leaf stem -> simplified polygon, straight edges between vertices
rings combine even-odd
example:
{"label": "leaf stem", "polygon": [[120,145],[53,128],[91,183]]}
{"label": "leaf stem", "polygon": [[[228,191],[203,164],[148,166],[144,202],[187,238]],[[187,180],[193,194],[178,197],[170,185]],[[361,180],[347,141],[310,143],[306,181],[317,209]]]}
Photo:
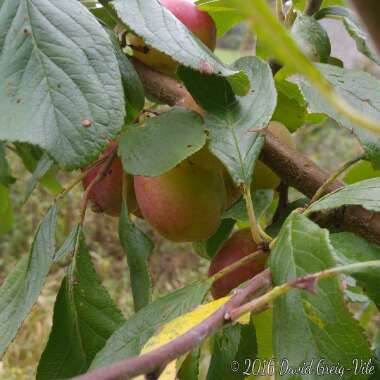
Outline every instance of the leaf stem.
{"label": "leaf stem", "polygon": [[246,264],[259,258],[267,256],[267,254],[262,250],[258,250],[254,252],[233,263],[227,267],[216,273],[211,277],[213,281],[214,282],[225,276]]}
{"label": "leaf stem", "polygon": [[86,213],[86,212],[89,200],[89,195],[94,186],[99,182],[106,176],[109,169],[117,155],[117,144],[105,161],[96,176],[86,189],[84,194],[81,208],[80,217],[80,224],[82,227],[85,219]]}
{"label": "leaf stem", "polygon": [[335,172],[330,175],[330,176],[322,185],[317,191],[314,195],[310,201],[308,206],[309,206],[321,198],[326,192],[326,191],[330,186],[339,176],[353,165],[359,161],[363,160],[366,156],[365,154],[361,154],[345,163]]}
{"label": "leaf stem", "polygon": [[251,193],[250,188],[250,186],[244,183],[243,188],[243,195],[245,200],[248,217],[251,231],[253,239],[257,245],[263,242],[258,225],[255,214],[253,206]]}
{"label": "leaf stem", "polygon": [[56,203],[61,200],[75,187],[82,182],[82,181],[86,176],[90,170],[94,167],[103,163],[103,162],[107,159],[103,158],[96,161],[92,164],[88,166],[85,170],[80,173],[70,181],[56,197],[55,196],[54,202]]}

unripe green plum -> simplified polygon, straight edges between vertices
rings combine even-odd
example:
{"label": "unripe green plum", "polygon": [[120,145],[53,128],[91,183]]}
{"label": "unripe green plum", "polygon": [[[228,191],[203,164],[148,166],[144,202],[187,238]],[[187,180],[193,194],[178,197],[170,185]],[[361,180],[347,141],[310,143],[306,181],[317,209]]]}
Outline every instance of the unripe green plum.
{"label": "unripe green plum", "polygon": [[[119,216],[121,211],[122,199],[123,176],[124,174],[122,164],[119,157],[115,157],[105,177],[95,184],[89,192],[89,200],[91,201],[94,212],[103,212],[112,216]],[[137,204],[133,187],[133,180],[131,176],[127,176],[127,201],[129,213],[137,210]],[[95,178],[103,166],[104,162],[103,162],[89,169],[87,174],[82,182],[85,190]],[[111,142],[107,149],[100,158],[106,158],[117,148],[116,143]],[[87,170],[86,168],[82,170]]]}
{"label": "unripe green plum", "polygon": [[215,232],[219,225],[226,202],[226,194],[223,179],[220,173],[203,169],[187,160],[185,160],[167,173],[156,177],[134,176],[134,187],[139,208],[144,219],[150,224],[162,235],[169,240],[179,242],[189,242],[207,239]]}
{"label": "unripe green plum", "polygon": [[[224,244],[218,253],[212,258],[209,270],[209,276],[211,276],[243,258],[257,250],[257,246],[252,238],[250,228],[245,228],[234,233]],[[253,277],[264,270],[267,256],[263,253],[255,259],[229,273],[214,282],[211,291],[213,298],[218,299],[223,297],[229,294],[231,290]]]}
{"label": "unripe green plum", "polygon": [[[195,35],[207,46],[212,50],[215,50],[216,40],[216,27],[214,22],[210,16],[205,12],[198,9],[196,5],[190,0],[160,0],[161,4],[164,6]],[[161,72],[172,75],[176,70],[178,63],[167,55],[157,50],[146,45],[143,39],[131,33],[128,37],[129,43],[133,50],[133,55],[139,60],[150,67]],[[182,49],[186,49],[185,45]]]}
{"label": "unripe green plum", "polygon": [[[261,161],[259,159],[256,163],[252,180],[251,189],[252,192],[261,189],[275,189],[280,185],[281,179],[265,164]],[[295,148],[295,144],[292,135],[286,127],[282,123],[275,121],[271,121],[269,124],[268,129],[274,136],[282,142],[290,147]]]}
{"label": "unripe green plum", "polygon": [[221,161],[214,155],[210,152],[207,145],[201,149],[188,158],[189,162],[190,162],[206,170],[216,171],[222,174],[224,180],[226,191],[227,198],[226,205],[226,210],[233,205],[241,195],[241,190],[235,185],[232,179],[227,170]]}

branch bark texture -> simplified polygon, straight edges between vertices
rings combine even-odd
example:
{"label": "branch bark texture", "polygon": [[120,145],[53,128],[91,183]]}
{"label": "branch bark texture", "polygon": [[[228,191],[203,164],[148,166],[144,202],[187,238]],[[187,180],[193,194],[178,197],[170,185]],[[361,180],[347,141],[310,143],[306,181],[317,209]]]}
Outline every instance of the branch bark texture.
{"label": "branch bark texture", "polygon": [[187,332],[168,343],[157,349],[142,355],[116,363],[107,367],[101,368],[73,378],[73,380],[115,380],[121,377],[124,379],[129,379],[141,374],[150,373],[161,367],[166,365],[173,360],[186,353],[197,346],[205,339],[221,328],[225,323],[230,321],[229,317],[229,313],[236,308],[242,305],[247,299],[258,291],[264,288],[266,289],[271,286],[271,274],[269,268],[254,277],[245,288],[237,289],[235,293],[228,302],[223,305],[210,316],[198,325]]}
{"label": "branch bark texture", "polygon": [[[311,198],[329,177],[331,174],[322,169],[306,156],[280,142],[270,132],[266,131],[266,139],[260,159],[281,177],[284,182]],[[356,233],[370,241],[380,244],[380,213],[371,212],[359,206],[347,206],[341,209],[317,213],[311,217],[323,227],[334,226],[340,229]],[[142,81],[147,94],[171,106],[180,105],[197,110],[198,106],[186,88],[174,79],[161,74],[134,60],[134,65]],[[328,188],[326,192],[331,192],[343,186],[343,182],[335,181]]]}

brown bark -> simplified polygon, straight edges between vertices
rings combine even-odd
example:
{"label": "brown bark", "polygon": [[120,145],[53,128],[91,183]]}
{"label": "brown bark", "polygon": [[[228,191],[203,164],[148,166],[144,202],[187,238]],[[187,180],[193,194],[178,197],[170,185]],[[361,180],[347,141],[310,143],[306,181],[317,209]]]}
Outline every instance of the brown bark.
{"label": "brown bark", "polygon": [[[283,144],[267,131],[266,139],[261,156],[262,161],[278,174],[285,183],[295,188],[310,198],[322,185],[328,178],[330,174],[322,169],[306,156]],[[347,206],[341,209],[313,214],[312,218],[322,226],[334,226],[341,229],[359,234],[370,241],[380,244],[380,214],[371,212],[358,206]],[[192,109],[200,109],[184,86],[180,84],[174,79],[152,70],[134,59],[134,65],[143,83],[146,92],[162,102],[172,106],[177,105],[186,105],[193,104]],[[336,181],[328,188],[328,192],[333,191],[344,185],[340,181]]]}
{"label": "brown bark", "polygon": [[367,28],[371,37],[374,42],[378,52],[380,55],[380,26],[379,22],[380,18],[380,0],[352,0],[353,4]]}

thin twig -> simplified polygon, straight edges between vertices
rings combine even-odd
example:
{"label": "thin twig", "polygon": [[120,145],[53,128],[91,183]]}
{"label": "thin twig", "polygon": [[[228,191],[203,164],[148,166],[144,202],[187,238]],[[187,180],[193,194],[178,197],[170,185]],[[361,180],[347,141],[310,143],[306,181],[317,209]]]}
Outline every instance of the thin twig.
{"label": "thin twig", "polygon": [[258,290],[271,286],[271,275],[269,270],[265,270],[253,278],[246,287],[237,289],[231,299],[224,304],[209,317],[187,332],[155,350],[139,356],[118,362],[109,366],[91,371],[86,374],[73,378],[73,380],[114,380],[123,377],[123,379],[129,379],[144,373],[150,373],[156,369],[165,365],[180,356],[188,352],[197,346],[208,337],[220,329],[224,324],[229,322],[226,318],[228,319],[230,311],[244,303],[251,295],[255,294]]}
{"label": "thin twig", "polygon": [[106,159],[105,157],[98,160],[97,160],[91,164],[84,170],[71,180],[68,184],[64,186],[63,190],[55,197],[54,202],[56,203],[61,200],[75,187],[82,182],[83,179],[87,176],[89,171],[93,169],[94,167],[99,165],[103,163]]}
{"label": "thin twig", "polygon": [[315,273],[306,275],[287,282],[274,288],[266,294],[238,307],[231,311],[230,315],[232,322],[237,320],[246,314],[257,310],[270,303],[280,296],[295,288],[303,289],[312,293],[315,293],[317,283],[321,280],[342,273],[351,273],[365,269],[377,267],[380,267],[380,260],[373,260],[375,261],[370,261],[352,264],[331,268]]}
{"label": "thin twig", "polygon": [[245,304],[244,302],[259,291],[268,288],[271,284],[271,274],[268,269],[255,276],[244,288],[237,289],[232,297],[209,317],[193,328],[164,345],[148,353],[113,364],[108,367],[100,368],[83,375],[73,378],[73,380],[115,380],[123,375],[126,380],[145,373],[150,373],[186,353],[197,346],[208,337],[218,330],[225,324],[238,320],[247,313],[256,313],[262,310],[269,304],[282,295],[286,294],[290,290],[296,288],[303,289],[309,291],[315,291],[315,286],[319,280],[326,278],[342,273],[351,273],[369,268],[380,267],[380,260],[376,260],[332,268],[294,279],[274,288],[265,294]]}
{"label": "thin twig", "polygon": [[117,155],[117,144],[107,158],[99,171],[96,176],[91,182],[86,189],[83,196],[83,199],[81,207],[80,218],[80,224],[83,225],[89,200],[89,195],[94,186],[99,182],[106,176],[109,169]]}
{"label": "thin twig", "polygon": [[331,174],[329,178],[325,181],[312,198],[309,203],[309,206],[318,200],[326,193],[328,193],[327,189],[332,185],[339,176],[353,165],[359,161],[363,160],[366,156],[365,154],[361,154],[345,163],[335,172]]}
{"label": "thin twig", "polygon": [[263,257],[267,257],[268,255],[262,250],[258,250],[254,252],[233,263],[227,267],[216,273],[212,276],[213,281],[216,281],[232,272],[250,262]]}

